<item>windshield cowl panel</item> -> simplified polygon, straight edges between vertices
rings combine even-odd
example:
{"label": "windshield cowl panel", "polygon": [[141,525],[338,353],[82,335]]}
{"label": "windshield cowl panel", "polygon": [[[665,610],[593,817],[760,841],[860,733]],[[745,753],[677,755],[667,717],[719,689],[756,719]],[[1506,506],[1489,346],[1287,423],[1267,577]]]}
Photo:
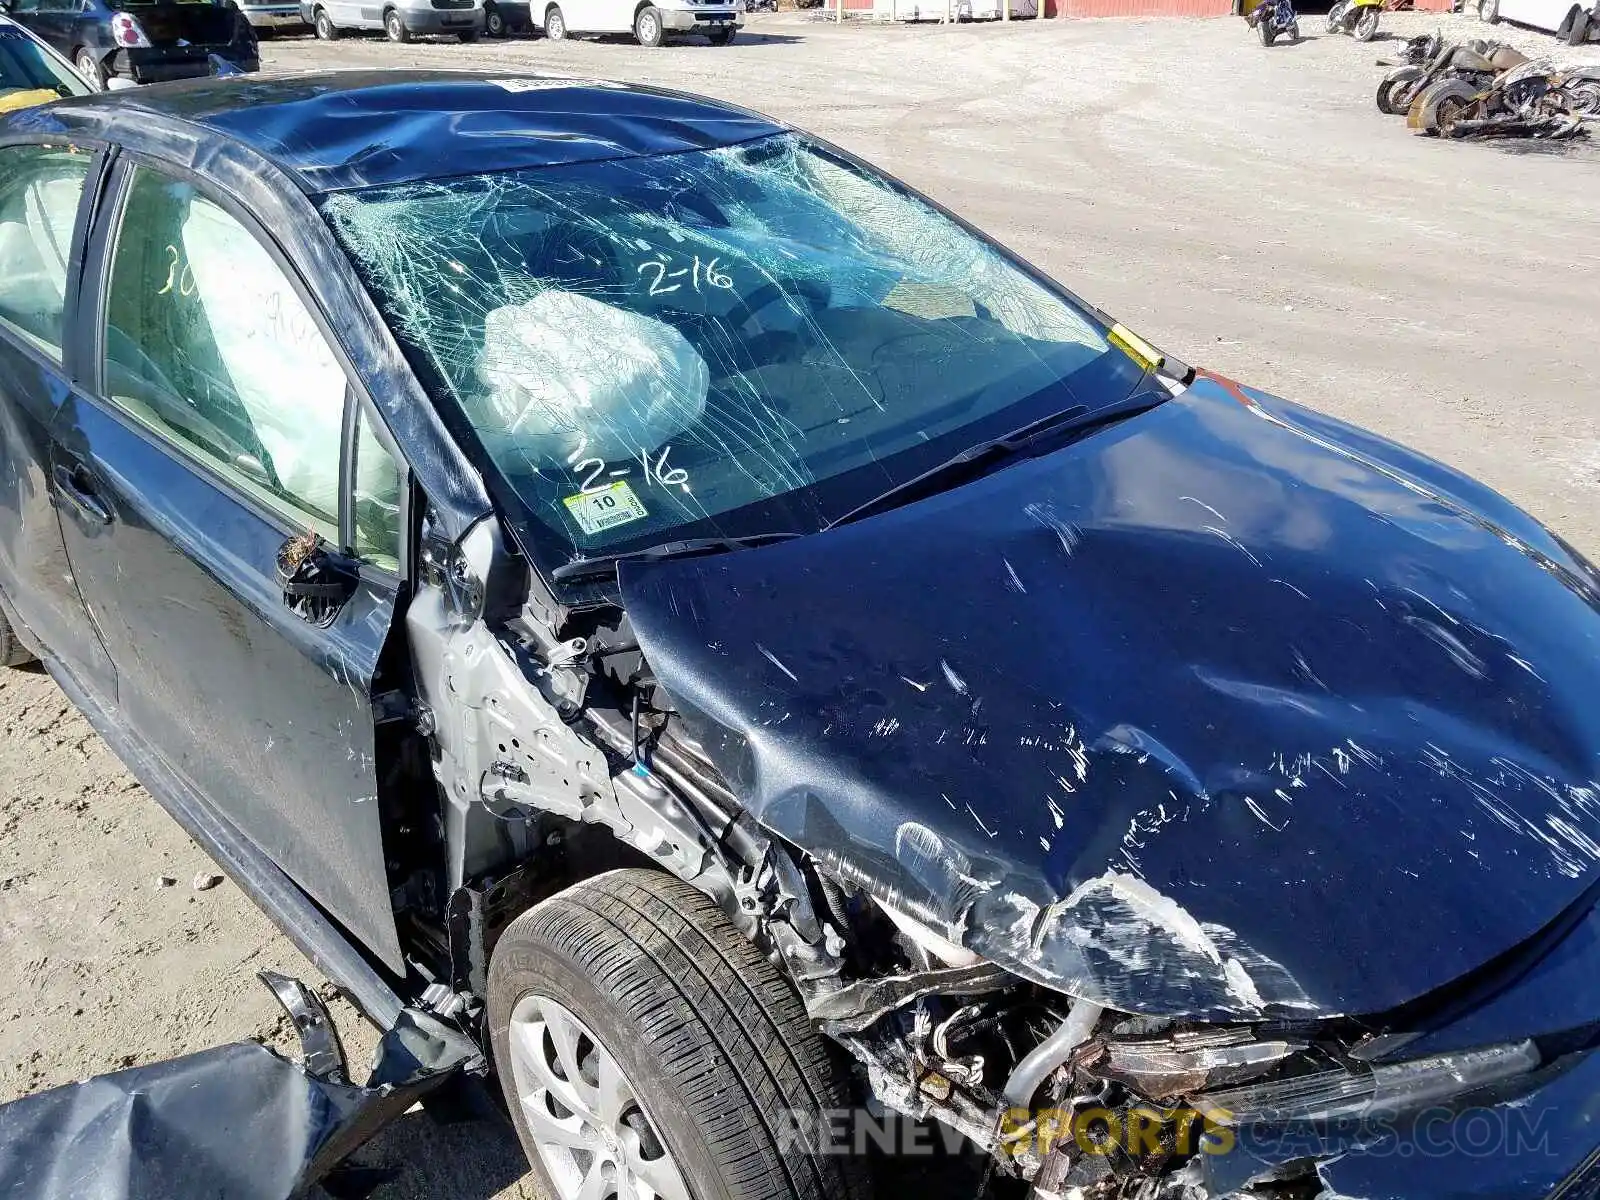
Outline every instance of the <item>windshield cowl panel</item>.
{"label": "windshield cowl panel", "polygon": [[457,417],[516,501],[530,554],[545,568],[677,541],[810,533],[976,443],[1066,409],[1101,409],[1122,402],[1144,377],[1140,363],[1113,344],[1099,319],[923,200],[792,133],[721,149],[457,178],[332,194],[323,209],[427,388]]}

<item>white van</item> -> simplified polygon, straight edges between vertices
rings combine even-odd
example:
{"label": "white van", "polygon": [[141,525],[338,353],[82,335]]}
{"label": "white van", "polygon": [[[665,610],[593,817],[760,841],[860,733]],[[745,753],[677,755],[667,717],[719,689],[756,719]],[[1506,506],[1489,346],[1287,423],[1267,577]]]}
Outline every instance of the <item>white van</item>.
{"label": "white van", "polygon": [[702,33],[718,46],[730,44],[744,21],[744,0],[533,0],[530,16],[532,25],[554,41],[579,33],[632,33],[641,46],[660,46],[669,34]]}
{"label": "white van", "polygon": [[1553,33],[1574,46],[1600,35],[1600,0],[1476,0],[1479,18],[1492,24],[1504,20]]}

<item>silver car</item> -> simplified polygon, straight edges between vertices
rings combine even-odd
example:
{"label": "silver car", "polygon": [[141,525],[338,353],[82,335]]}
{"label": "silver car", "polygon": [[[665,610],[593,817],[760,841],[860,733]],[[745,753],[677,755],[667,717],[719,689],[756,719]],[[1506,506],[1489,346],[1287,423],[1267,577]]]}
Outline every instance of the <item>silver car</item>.
{"label": "silver car", "polygon": [[403,43],[422,35],[453,35],[463,42],[476,41],[482,34],[486,25],[482,0],[300,0],[299,9],[302,20],[311,26],[320,40],[334,40],[347,31],[382,31],[390,41]]}

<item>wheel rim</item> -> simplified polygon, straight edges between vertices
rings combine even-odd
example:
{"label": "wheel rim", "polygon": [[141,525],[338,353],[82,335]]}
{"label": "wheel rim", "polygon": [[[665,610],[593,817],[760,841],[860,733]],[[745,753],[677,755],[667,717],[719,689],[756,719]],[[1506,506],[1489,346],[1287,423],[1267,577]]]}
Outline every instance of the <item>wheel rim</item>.
{"label": "wheel rim", "polygon": [[547,35],[556,40],[563,38],[565,33],[564,20],[558,9],[547,16],[546,28]]}
{"label": "wheel rim", "polygon": [[517,1002],[507,1029],[510,1065],[524,1121],[559,1200],[692,1200],[681,1173],[619,1064],[587,1026],[557,1001],[531,994]]}
{"label": "wheel rim", "polygon": [[652,13],[646,13],[640,16],[640,32],[642,40],[653,41],[657,35],[657,20]]}
{"label": "wheel rim", "polygon": [[397,14],[391,14],[387,23],[387,32],[391,40],[396,41],[400,41],[401,28],[400,21]]}
{"label": "wheel rim", "polygon": [[93,87],[97,88],[101,87],[102,83],[97,64],[89,54],[80,54],[76,63],[79,74]]}
{"label": "wheel rim", "polygon": [[491,11],[486,16],[486,31],[492,36],[498,37],[503,31],[503,21],[497,11]]}

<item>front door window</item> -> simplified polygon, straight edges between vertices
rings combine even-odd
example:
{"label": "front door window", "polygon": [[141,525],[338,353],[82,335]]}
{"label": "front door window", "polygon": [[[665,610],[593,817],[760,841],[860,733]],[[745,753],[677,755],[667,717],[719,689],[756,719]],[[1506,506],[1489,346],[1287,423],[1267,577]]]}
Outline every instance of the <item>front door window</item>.
{"label": "front door window", "polygon": [[226,211],[189,184],[136,168],[115,246],[106,308],[104,393],[113,403],[223,477],[226,482],[286,517],[294,525],[338,543],[341,435],[347,383],[341,366],[289,277],[257,238]]}

